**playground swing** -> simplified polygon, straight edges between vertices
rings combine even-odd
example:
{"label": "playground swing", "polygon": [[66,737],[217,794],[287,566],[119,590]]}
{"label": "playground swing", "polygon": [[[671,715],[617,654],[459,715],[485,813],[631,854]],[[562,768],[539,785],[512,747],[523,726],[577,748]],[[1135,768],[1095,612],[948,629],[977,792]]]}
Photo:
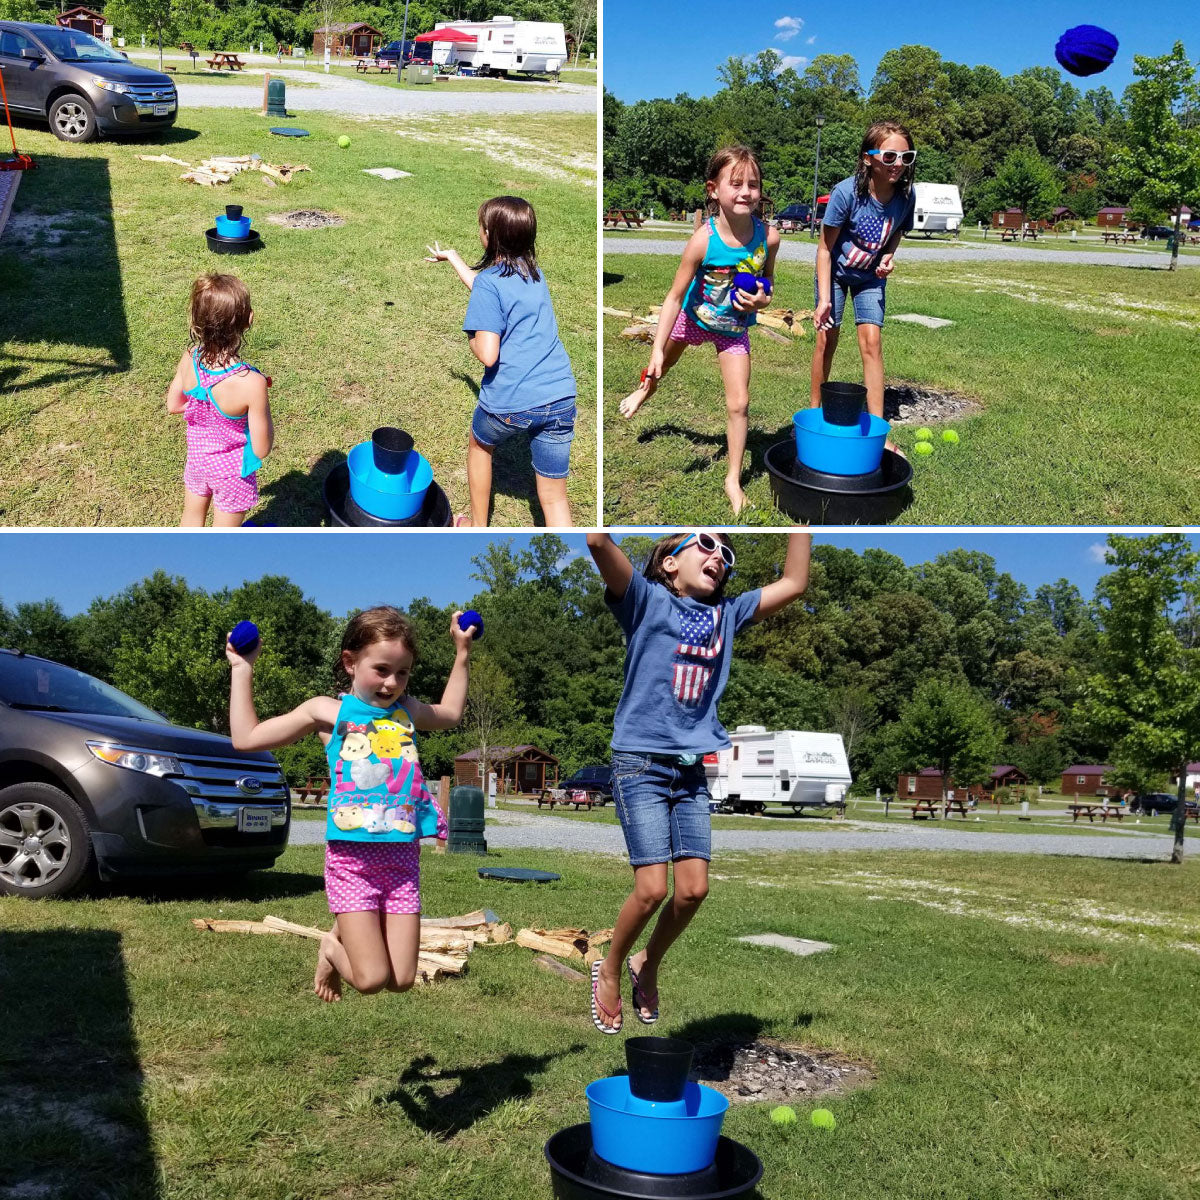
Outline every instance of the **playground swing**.
{"label": "playground swing", "polygon": [[3,101],[4,110],[12,144],[12,157],[0,158],[0,171],[23,171],[35,169],[37,165],[29,155],[21,153],[17,147],[2,73],[0,73],[0,97]]}

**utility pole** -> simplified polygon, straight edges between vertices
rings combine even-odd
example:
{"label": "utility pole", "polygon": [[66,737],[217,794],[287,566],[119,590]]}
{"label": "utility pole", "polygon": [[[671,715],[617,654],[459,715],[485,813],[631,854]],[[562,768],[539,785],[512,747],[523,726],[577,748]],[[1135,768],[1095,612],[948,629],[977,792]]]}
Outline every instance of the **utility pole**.
{"label": "utility pole", "polygon": [[819,160],[821,131],[826,118],[819,112],[816,116],[817,138],[814,169],[814,180],[812,198],[812,207],[810,215],[810,236],[815,237],[817,228],[816,218],[819,171]]}

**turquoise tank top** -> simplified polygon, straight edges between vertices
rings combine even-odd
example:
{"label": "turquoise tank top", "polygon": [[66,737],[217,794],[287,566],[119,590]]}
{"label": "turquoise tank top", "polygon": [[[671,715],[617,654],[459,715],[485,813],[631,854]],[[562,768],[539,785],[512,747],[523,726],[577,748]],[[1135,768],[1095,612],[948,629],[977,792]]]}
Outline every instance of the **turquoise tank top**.
{"label": "turquoise tank top", "polygon": [[708,218],[709,238],[703,262],[684,297],[683,310],[698,326],[707,331],[728,336],[739,336],[756,322],[756,314],[739,312],[732,304],[732,282],[734,274],[743,271],[762,276],[767,260],[767,229],[761,220],[754,218],[754,233],[749,245],[733,247],[726,244],[717,231],[714,217]]}
{"label": "turquoise tank top", "polygon": [[326,747],[331,782],[326,829],[326,840],[387,843],[408,842],[437,835],[445,820],[426,787],[417,756],[414,725],[406,708],[400,702],[386,709],[367,704],[351,694],[342,695],[333,733]]}

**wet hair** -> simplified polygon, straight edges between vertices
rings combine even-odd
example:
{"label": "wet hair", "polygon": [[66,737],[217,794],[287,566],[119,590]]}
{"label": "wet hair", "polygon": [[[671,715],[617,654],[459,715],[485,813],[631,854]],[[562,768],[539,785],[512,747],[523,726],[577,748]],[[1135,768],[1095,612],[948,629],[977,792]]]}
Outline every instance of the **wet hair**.
{"label": "wet hair", "polygon": [[[693,531],[684,531],[665,536],[653,544],[649,555],[643,573],[648,580],[660,584],[673,594],[680,595],[672,579],[663,566],[664,560],[674,554]],[[730,570],[726,566],[721,582],[712,594],[702,602],[716,604],[724,599],[724,590],[729,578]],[[725,533],[713,531],[711,535],[732,549],[732,542]]]}
{"label": "wet hair", "polygon": [[536,212],[525,199],[513,196],[499,196],[485,201],[478,210],[478,222],[487,235],[487,243],[483,256],[473,269],[479,270],[498,265],[502,276],[518,274],[526,280],[537,281],[540,277],[536,263],[535,247],[537,230]]}
{"label": "wet hair", "polygon": [[[758,176],[761,187],[762,175],[761,165],[755,153],[748,147],[743,145],[733,145],[719,150],[710,157],[705,177],[706,184],[711,183],[715,185],[726,168],[740,166],[752,166]],[[710,216],[716,216],[720,208],[714,197],[708,197],[705,204],[705,211]]]}
{"label": "wet hair", "polygon": [[[899,135],[905,138],[910,149],[915,149],[914,141],[909,131],[900,123],[889,120],[880,120],[871,124],[864,136],[860,149],[854,178],[856,194],[861,198],[868,194],[869,166],[865,157],[870,150],[878,149],[887,138],[893,135]],[[910,193],[915,175],[915,162],[904,169],[895,187],[906,198]]]}
{"label": "wet hair", "polygon": [[392,606],[377,606],[358,613],[350,619],[344,632],[341,647],[333,666],[335,677],[341,687],[351,682],[342,661],[342,655],[347,652],[357,654],[380,641],[391,640],[400,640],[416,660],[417,654],[417,642],[412,624],[404,614]]}
{"label": "wet hair", "polygon": [[191,343],[199,347],[201,360],[212,364],[227,362],[238,357],[252,314],[249,291],[237,275],[207,273],[196,279],[192,287],[189,310]]}

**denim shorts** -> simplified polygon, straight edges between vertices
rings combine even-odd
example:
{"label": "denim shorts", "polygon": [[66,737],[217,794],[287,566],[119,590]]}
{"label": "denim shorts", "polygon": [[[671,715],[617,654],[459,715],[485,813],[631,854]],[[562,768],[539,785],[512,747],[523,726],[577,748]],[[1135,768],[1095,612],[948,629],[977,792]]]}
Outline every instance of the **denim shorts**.
{"label": "denim shorts", "polygon": [[[886,279],[877,278],[864,284],[852,284],[844,279],[839,279],[835,271],[831,281],[831,297],[833,308],[832,321],[835,328],[841,325],[848,292],[852,302],[856,325],[868,324],[882,327],[884,323]],[[814,308],[819,302],[819,285],[814,277]]]}
{"label": "denim shorts", "polygon": [[612,757],[614,802],[628,848],[630,864],[635,867],[687,858],[711,859],[711,823],[708,790],[703,762],[684,767],[666,756],[614,751]]}
{"label": "denim shorts", "polygon": [[556,479],[566,478],[569,472],[569,454],[574,432],[576,413],[576,397],[570,397],[550,404],[515,413],[493,414],[479,404],[475,409],[472,422],[472,434],[480,445],[493,448],[519,433],[529,433],[531,440],[532,465],[536,474],[545,478]]}

